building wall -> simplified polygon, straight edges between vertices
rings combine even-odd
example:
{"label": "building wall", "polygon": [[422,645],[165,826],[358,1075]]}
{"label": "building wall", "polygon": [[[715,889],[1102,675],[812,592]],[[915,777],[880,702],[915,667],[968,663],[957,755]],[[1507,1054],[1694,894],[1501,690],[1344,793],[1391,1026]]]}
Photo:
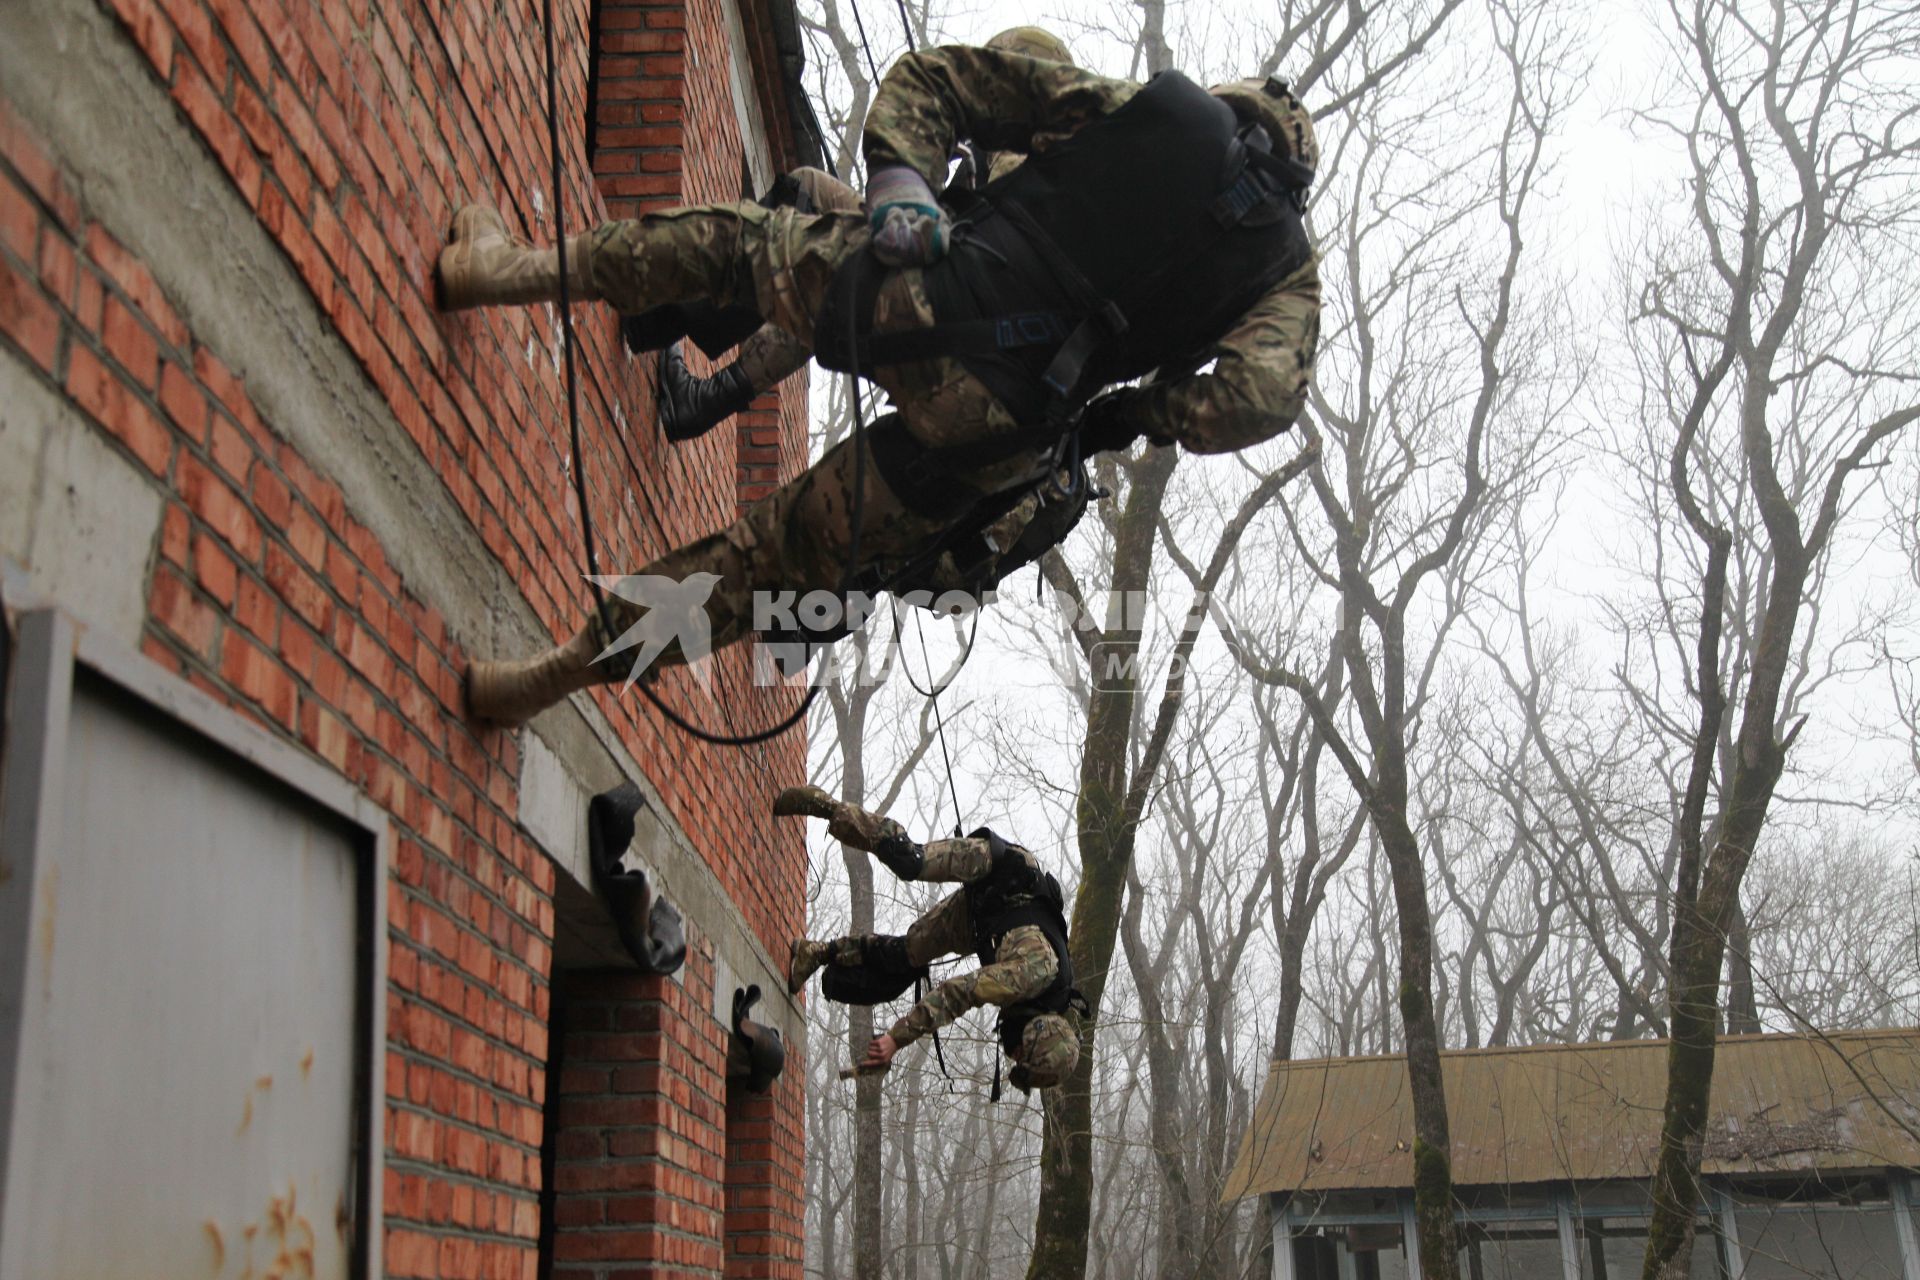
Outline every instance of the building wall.
{"label": "building wall", "polygon": [[[386,1273],[397,1276],[534,1276],[555,981],[630,1038],[584,1043],[624,1063],[556,1082],[570,1148],[636,1163],[694,1214],[640,1215],[633,1231],[607,1232],[629,1188],[561,1183],[604,1274],[671,1256],[683,1275],[799,1275],[801,1173],[798,1071],[764,1102],[729,1094],[721,1075],[727,998],[750,980],[771,994],[759,1013],[796,1043],[801,1025],[778,973],[804,914],[802,833],[767,814],[773,788],[805,772],[799,735],[745,753],[683,739],[640,701],[598,690],[512,733],[466,720],[459,685],[471,659],[527,652],[574,631],[588,606],[553,309],[443,316],[432,308],[430,268],[454,209],[471,199],[494,201],[534,240],[551,238],[538,5],[321,0],[37,0],[0,14],[0,550],[9,609],[53,602],[306,750],[366,792],[393,820],[386,1059]],[[557,0],[568,224],[679,199],[739,196],[743,158],[757,174],[791,162],[782,134],[754,137],[766,98],[739,47],[765,17],[750,0],[602,1],[601,151],[586,155],[587,0]],[[653,430],[651,363],[624,354],[610,309],[578,312],[584,469],[605,572],[624,571],[721,521],[804,462],[802,380],[696,445],[667,447]],[[692,959],[675,978],[556,971],[556,951],[606,957],[605,923],[585,895],[585,799],[629,779],[650,797],[641,859],[687,915]],[[661,690],[698,721],[749,728],[785,714],[797,693],[750,687],[744,654],[718,660],[713,703],[677,674]],[[562,1229],[559,1257],[587,1259]]]}

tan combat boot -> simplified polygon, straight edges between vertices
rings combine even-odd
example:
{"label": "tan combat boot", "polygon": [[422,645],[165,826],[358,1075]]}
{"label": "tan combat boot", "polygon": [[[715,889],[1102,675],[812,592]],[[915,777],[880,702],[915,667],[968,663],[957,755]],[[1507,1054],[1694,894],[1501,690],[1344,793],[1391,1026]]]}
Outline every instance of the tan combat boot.
{"label": "tan combat boot", "polygon": [[802,815],[826,819],[832,818],[836,810],[836,803],[830,795],[817,786],[807,785],[784,788],[775,799],[772,810],[775,816],[789,816]]}
{"label": "tan combat boot", "polygon": [[[450,241],[440,254],[436,267],[437,300],[441,309],[451,311],[491,305],[526,304],[559,300],[559,255],[555,249],[536,249],[512,236],[502,215],[490,206],[474,204],[460,208],[453,221]],[[590,232],[568,239],[566,258],[569,302],[591,301],[600,295],[592,286]]]}
{"label": "tan combat boot", "polygon": [[832,954],[832,943],[797,939],[790,943],[790,953],[788,983],[790,994],[798,994],[805,986],[809,978],[819,969],[827,964]]}
{"label": "tan combat boot", "polygon": [[598,630],[590,620],[571,640],[546,652],[528,659],[472,662],[467,675],[466,692],[470,715],[508,725],[516,725],[582,689],[624,678],[625,669],[615,660],[595,666],[592,660],[603,647]]}

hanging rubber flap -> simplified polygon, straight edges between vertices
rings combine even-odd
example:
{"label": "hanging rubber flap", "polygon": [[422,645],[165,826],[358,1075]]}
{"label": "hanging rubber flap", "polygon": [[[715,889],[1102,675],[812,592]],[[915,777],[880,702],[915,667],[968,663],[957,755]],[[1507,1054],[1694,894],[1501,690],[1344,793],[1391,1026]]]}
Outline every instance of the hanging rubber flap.
{"label": "hanging rubber flap", "polygon": [[646,804],[638,787],[630,783],[593,797],[589,804],[588,826],[591,866],[595,889],[605,899],[624,948],[644,973],[664,975],[674,973],[684,962],[687,950],[681,913],[663,897],[655,896],[646,872],[624,868],[621,861],[632,842],[636,815]]}
{"label": "hanging rubber flap", "polygon": [[747,1015],[762,996],[760,988],[755,984],[742,989],[736,987],[732,1005],[732,1034],[729,1038],[727,1072],[728,1078],[742,1081],[749,1092],[759,1094],[766,1093],[784,1069],[786,1055],[782,1038],[777,1030],[750,1019]]}

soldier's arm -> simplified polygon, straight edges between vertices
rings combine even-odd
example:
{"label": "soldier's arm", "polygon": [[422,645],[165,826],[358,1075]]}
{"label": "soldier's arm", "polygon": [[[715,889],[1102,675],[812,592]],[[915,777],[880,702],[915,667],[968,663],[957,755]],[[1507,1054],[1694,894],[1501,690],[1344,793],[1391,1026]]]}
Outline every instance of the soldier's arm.
{"label": "soldier's arm", "polygon": [[1160,444],[1175,442],[1194,453],[1232,452],[1274,437],[1290,427],[1304,406],[1319,330],[1320,292],[1316,264],[1310,263],[1277,285],[1247,312],[1215,348],[1213,369],[1127,393],[1126,420],[1142,434]]}
{"label": "soldier's arm", "polygon": [[881,165],[908,165],[937,189],[944,185],[949,160],[958,139],[965,138],[984,150],[1026,153],[1113,110],[1140,88],[1134,82],[1111,79],[1068,65],[973,46],[946,46],[905,54],[887,72],[864,125],[863,150],[870,171]]}
{"label": "soldier's arm", "polygon": [[957,1019],[971,1009],[990,1004],[1004,1007],[1040,996],[1056,978],[1059,964],[1043,933],[1036,927],[1024,926],[1011,931],[1002,942],[994,963],[943,982],[894,1023],[888,1032],[900,1048]]}

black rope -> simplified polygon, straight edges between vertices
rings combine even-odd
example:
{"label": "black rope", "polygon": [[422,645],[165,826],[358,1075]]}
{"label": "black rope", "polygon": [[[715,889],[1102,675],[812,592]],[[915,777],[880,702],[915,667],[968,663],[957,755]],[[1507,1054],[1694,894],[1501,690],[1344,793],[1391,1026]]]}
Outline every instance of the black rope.
{"label": "black rope", "polygon": [[[954,673],[936,687],[931,674],[931,659],[924,633],[923,621],[919,614],[914,615],[929,687],[924,689],[916,682],[903,654],[900,666],[910,686],[919,694],[929,699],[935,715],[937,732],[955,817],[954,834],[957,839],[963,834],[964,824],[944,728],[944,717],[939,704],[939,695],[948,689],[970,660],[974,650],[980,609],[976,605],[965,654]],[[895,642],[898,647],[901,638],[900,617],[896,601],[893,615]]]}
{"label": "black rope", "polygon": [[543,0],[551,173],[558,274],[559,316],[563,344],[572,469],[581,523],[588,579],[594,595],[596,615],[604,625],[606,600],[601,585],[584,468],[577,401],[577,380],[571,316],[558,115],[556,61],[552,0]]}
{"label": "black rope", "polygon": [[[864,441],[866,426],[859,395],[858,358],[848,376],[852,392],[854,424],[851,446],[854,451],[853,493],[850,506],[851,526],[848,557],[843,569],[839,593],[844,601],[857,581],[864,521],[867,456]],[[824,688],[823,682],[810,683],[806,696],[791,714],[773,726],[744,735],[715,733],[695,724],[665,704],[644,679],[639,686],[652,705],[675,726],[691,736],[709,744],[736,747],[756,745],[782,735],[802,721]],[[858,317],[850,312],[848,322],[849,350],[856,346]]]}
{"label": "black rope", "polygon": [[912,52],[916,50],[912,27],[904,0],[896,0],[896,5],[902,25],[903,34],[908,51]]}
{"label": "black rope", "polygon": [[[558,287],[572,471],[582,530],[583,547],[596,617],[604,627],[607,623],[606,593],[599,581],[598,557],[585,477],[578,404],[575,353],[571,320],[557,94],[557,63],[552,0],[543,0],[547,93],[547,108],[558,276]],[[716,733],[695,724],[670,706],[643,679],[638,686],[659,713],[681,731],[711,745],[750,747],[782,735],[804,720],[824,686],[813,683],[797,708],[777,724],[748,734]],[[860,410],[857,371],[849,376],[854,388],[854,493],[851,506],[852,525],[848,559],[840,592],[845,597],[857,575],[865,500],[864,418]],[[849,317],[850,345],[857,336],[855,317]]]}
{"label": "black rope", "polygon": [[881,80],[864,27],[857,2],[849,0],[849,7],[855,20],[856,28],[876,92]]}

